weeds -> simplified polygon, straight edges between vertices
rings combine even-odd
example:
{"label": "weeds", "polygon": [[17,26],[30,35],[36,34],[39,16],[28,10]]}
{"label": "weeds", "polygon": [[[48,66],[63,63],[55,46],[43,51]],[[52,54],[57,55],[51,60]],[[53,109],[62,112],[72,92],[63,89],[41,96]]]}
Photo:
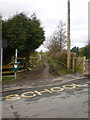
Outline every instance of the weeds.
{"label": "weeds", "polygon": [[3,77],[2,80],[3,83],[14,83],[16,81],[14,77]]}

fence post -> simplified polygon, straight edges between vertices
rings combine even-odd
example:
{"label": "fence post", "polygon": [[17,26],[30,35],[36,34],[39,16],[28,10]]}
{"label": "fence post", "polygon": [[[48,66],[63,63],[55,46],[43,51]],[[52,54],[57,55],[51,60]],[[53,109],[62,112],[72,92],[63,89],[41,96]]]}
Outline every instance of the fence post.
{"label": "fence post", "polygon": [[75,71],[75,57],[73,57],[72,64],[72,68],[74,74]]}
{"label": "fence post", "polygon": [[83,61],[83,75],[86,75],[86,56],[84,56]]}

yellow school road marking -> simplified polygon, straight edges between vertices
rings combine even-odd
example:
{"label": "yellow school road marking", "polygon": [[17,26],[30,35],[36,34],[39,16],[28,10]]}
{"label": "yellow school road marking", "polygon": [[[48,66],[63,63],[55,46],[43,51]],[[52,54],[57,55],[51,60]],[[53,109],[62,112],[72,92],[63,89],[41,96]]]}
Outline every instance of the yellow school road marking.
{"label": "yellow school road marking", "polygon": [[66,89],[72,89],[76,88],[76,84],[71,84],[69,85],[64,85],[63,88]]}
{"label": "yellow school road marking", "polygon": [[86,84],[82,85],[75,85],[78,87],[85,87],[83,86],[87,87],[88,85],[89,84]]}
{"label": "yellow school road marking", "polygon": [[44,91],[39,91],[41,92],[35,91],[33,91],[39,95],[43,95],[41,94],[47,92],[51,93],[53,92],[47,89],[44,89]]}
{"label": "yellow school road marking", "polygon": [[90,82],[86,82],[89,83],[90,83]]}
{"label": "yellow school road marking", "polygon": [[[41,91],[38,91],[36,90],[32,92],[32,91],[22,93],[21,95],[15,94],[9,95],[5,97],[5,100],[18,100],[22,98],[32,98],[38,96],[36,95],[42,96],[44,92],[45,93],[50,93],[51,94],[55,92],[61,92],[68,89],[71,90],[69,89],[74,89],[78,87],[88,87],[88,84],[80,84],[82,85],[74,84],[66,84],[68,85],[64,85],[61,87],[53,87],[49,89],[45,89]],[[86,83],[90,83],[90,82],[86,82]]]}
{"label": "yellow school road marking", "polygon": [[[35,97],[37,95],[33,93],[35,92],[26,92],[22,94],[21,93],[21,97]],[[31,96],[29,96],[25,94],[34,94]]]}
{"label": "yellow school road marking", "polygon": [[60,92],[64,90],[64,88],[59,87],[55,87],[50,89],[54,92]]}
{"label": "yellow school road marking", "polygon": [[12,94],[14,95],[10,95],[5,97],[7,101],[8,100],[16,100],[20,99],[20,96],[17,94]]}

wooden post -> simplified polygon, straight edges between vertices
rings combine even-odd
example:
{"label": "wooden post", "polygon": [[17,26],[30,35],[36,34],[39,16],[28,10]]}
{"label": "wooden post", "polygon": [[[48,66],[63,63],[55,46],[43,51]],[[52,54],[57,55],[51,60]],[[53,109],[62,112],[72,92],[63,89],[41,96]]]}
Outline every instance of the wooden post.
{"label": "wooden post", "polygon": [[86,56],[84,56],[83,61],[83,75],[86,75]]}
{"label": "wooden post", "polygon": [[1,62],[0,66],[1,68],[0,73],[1,71],[0,75],[1,73],[0,79],[1,77],[0,81],[2,81],[2,72],[3,60],[3,49],[2,47],[0,51],[1,51],[0,55],[1,54],[0,58],[1,57],[0,63]]}
{"label": "wooden post", "polygon": [[70,46],[70,0],[68,0],[67,6],[68,4],[68,10],[67,23],[67,69],[70,69],[71,61]]}
{"label": "wooden post", "polygon": [[16,71],[15,73],[15,80],[16,78]]}
{"label": "wooden post", "polygon": [[75,57],[73,57],[72,64],[72,68],[74,74],[75,71]]}

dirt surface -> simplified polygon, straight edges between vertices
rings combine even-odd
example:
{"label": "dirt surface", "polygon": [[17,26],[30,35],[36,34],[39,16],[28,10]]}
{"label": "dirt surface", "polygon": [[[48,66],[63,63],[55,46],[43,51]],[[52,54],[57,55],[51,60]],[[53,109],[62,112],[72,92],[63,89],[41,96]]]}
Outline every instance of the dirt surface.
{"label": "dirt surface", "polygon": [[57,76],[53,76],[49,71],[49,68],[47,64],[45,63],[42,65],[38,65],[38,66],[34,68],[30,71],[29,70],[25,72],[18,75],[17,74],[17,78],[15,82],[13,83],[3,83],[2,85],[3,89],[3,91],[6,86],[9,88],[10,86],[14,87],[12,86],[19,86],[28,85],[32,83],[33,82],[38,82],[42,80],[45,81],[47,79],[52,79],[56,77]]}
{"label": "dirt surface", "polygon": [[29,71],[22,73],[19,75],[18,75],[17,79],[14,83],[2,84],[2,88],[3,88],[2,90],[4,91],[18,89],[27,88],[36,87],[41,85],[48,84],[48,85],[51,84],[59,82],[64,82],[69,81],[74,79],[78,79],[78,78],[82,77],[82,74],[78,73],[74,74],[63,75],[57,76],[59,75],[53,75],[53,74],[49,72],[49,67],[45,61],[44,60],[44,64],[43,65],[39,65],[31,71]]}

